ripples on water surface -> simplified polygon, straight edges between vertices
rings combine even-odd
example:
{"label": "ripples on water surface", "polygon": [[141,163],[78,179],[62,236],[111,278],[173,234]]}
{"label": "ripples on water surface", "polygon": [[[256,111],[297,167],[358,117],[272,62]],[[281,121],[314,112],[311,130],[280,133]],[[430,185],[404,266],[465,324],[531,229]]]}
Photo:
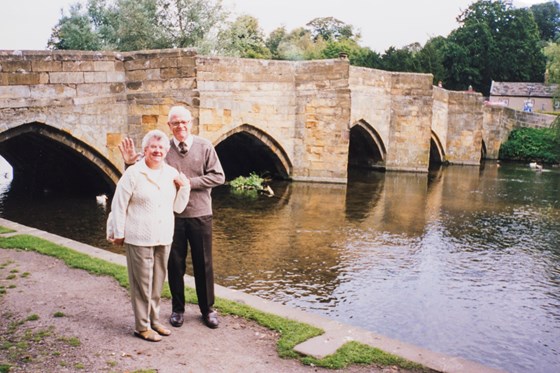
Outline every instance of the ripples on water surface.
{"label": "ripples on water surface", "polygon": [[[523,166],[488,164],[484,167],[451,167],[429,175],[393,173],[375,173],[352,178],[347,186],[299,183],[273,185],[277,196],[248,199],[232,195],[225,187],[214,191],[215,228],[215,270],[218,283],[323,315],[436,351],[460,356],[512,372],[559,372],[560,365],[560,174],[558,170],[536,173]],[[8,194],[2,203],[2,216],[108,249],[104,239],[105,211],[96,205],[94,198],[60,200],[54,197],[14,202]]]}

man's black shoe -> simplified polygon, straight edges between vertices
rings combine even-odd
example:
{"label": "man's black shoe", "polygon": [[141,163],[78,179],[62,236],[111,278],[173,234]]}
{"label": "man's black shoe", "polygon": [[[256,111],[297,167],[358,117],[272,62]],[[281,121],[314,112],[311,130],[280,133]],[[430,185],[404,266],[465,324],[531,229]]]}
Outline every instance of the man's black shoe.
{"label": "man's black shoe", "polygon": [[205,314],[203,316],[203,320],[206,326],[213,329],[217,328],[219,325],[218,315],[216,311],[212,311]]}
{"label": "man's black shoe", "polygon": [[183,313],[176,312],[172,312],[172,313],[169,320],[170,324],[175,327],[181,327],[184,321]]}

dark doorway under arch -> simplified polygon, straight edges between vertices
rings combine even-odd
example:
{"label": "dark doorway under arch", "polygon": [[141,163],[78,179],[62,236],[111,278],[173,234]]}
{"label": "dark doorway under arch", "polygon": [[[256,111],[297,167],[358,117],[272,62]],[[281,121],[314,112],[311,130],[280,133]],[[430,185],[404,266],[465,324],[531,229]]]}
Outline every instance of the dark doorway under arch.
{"label": "dark doorway under arch", "polygon": [[441,155],[437,145],[433,138],[430,141],[430,159],[429,161],[430,165],[434,165],[437,166],[442,164],[443,162],[441,158]]}
{"label": "dark doorway under arch", "polygon": [[247,176],[251,173],[254,172],[262,176],[267,176],[276,179],[288,179],[288,174],[277,155],[273,153],[269,146],[250,133],[243,131],[233,134],[222,141],[215,147],[225,172],[226,180],[231,180],[239,176]]}
{"label": "dark doorway under arch", "polygon": [[377,169],[381,170],[385,168],[383,149],[380,149],[380,146],[366,129],[360,125],[356,125],[350,129],[350,137],[348,163],[348,169]]}
{"label": "dark doorway under arch", "polygon": [[113,180],[96,163],[103,163],[102,167],[109,169],[112,175],[116,175],[120,172],[109,163],[103,161],[104,157],[88,145],[74,138],[69,134],[52,127],[37,123],[33,123],[20,126],[0,134],[0,153],[13,168],[13,175],[12,190],[29,194],[61,193],[72,195],[94,195],[102,193],[111,193],[115,185]]}

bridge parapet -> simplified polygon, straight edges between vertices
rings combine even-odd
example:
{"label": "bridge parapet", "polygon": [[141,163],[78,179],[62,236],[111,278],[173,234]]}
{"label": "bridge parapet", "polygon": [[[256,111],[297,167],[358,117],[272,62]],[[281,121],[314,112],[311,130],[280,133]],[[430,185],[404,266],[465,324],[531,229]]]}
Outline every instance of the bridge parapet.
{"label": "bridge parapet", "polygon": [[[431,139],[437,137],[441,153],[452,163],[479,164],[482,139],[482,113],[480,95],[446,91],[433,86],[431,74],[400,73],[353,67],[344,59],[312,61],[274,61],[202,56],[189,49],[126,52],[30,51],[0,51],[0,135],[24,124],[47,125],[68,134],[77,142],[88,145],[75,147],[90,152],[86,158],[100,158],[103,171],[115,182],[123,165],[117,146],[124,135],[132,136],[137,143],[148,130],[158,128],[167,131],[167,115],[170,105],[182,104],[190,108],[194,117],[193,131],[209,139],[216,145],[241,132],[249,136],[273,153],[287,176],[296,180],[346,182],[351,128],[359,123],[362,129],[360,135],[373,137],[371,144],[379,149],[384,168],[388,170],[426,172],[430,161]],[[497,140],[488,147],[498,147],[504,134],[496,132],[498,116],[489,112],[484,118],[485,142],[490,143],[494,134]]]}

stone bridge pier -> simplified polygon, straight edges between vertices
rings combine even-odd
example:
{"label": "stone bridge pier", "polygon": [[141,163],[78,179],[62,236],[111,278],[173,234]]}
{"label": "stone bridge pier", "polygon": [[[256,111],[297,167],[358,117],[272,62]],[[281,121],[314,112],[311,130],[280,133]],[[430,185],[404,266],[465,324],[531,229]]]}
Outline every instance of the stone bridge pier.
{"label": "stone bridge pier", "polygon": [[169,50],[128,52],[28,51],[0,51],[0,153],[27,182],[49,188],[49,183],[94,190],[111,189],[120,176],[123,166],[117,146],[124,136],[131,136],[138,145],[146,131],[157,128],[169,132],[166,124],[169,107],[183,104],[191,110],[195,119],[193,131],[211,141],[217,149],[228,179],[253,171],[283,178],[301,181],[346,183],[349,167],[377,168],[388,171],[427,172],[430,162],[479,165],[485,142],[495,148],[504,137],[500,115],[485,114],[481,94],[447,91],[433,86],[431,74],[396,73],[350,66],[346,59],[311,61],[277,61],[201,56],[192,50]]}

